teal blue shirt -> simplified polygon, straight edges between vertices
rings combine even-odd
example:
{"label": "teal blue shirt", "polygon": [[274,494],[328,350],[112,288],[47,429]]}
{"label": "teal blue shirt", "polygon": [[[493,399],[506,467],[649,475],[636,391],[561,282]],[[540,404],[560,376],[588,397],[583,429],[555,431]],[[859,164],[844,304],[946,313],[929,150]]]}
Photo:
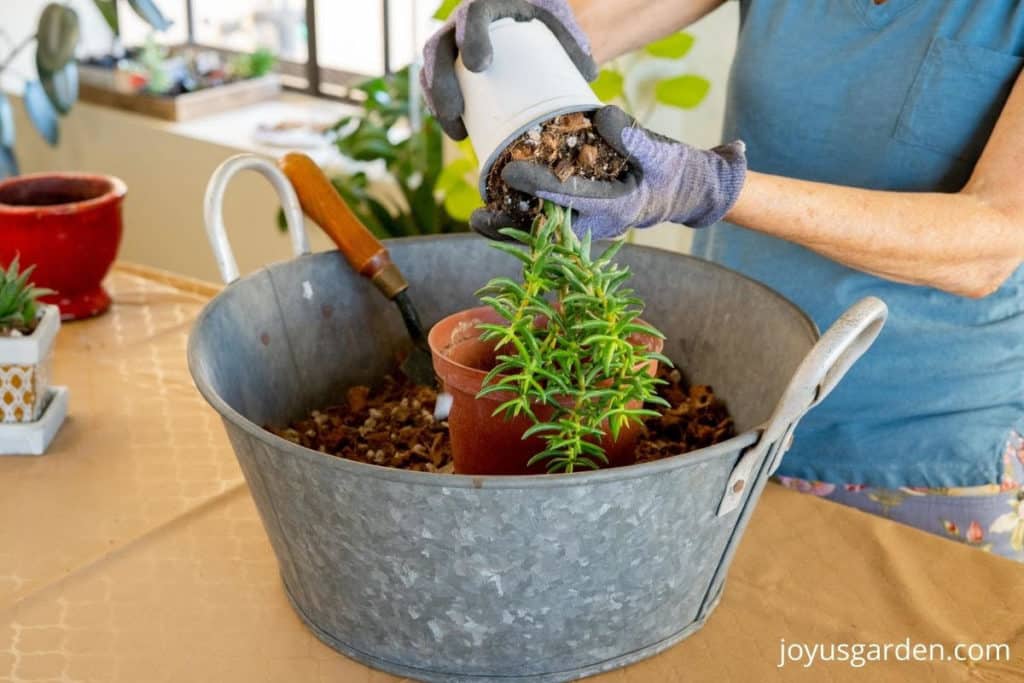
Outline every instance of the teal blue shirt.
{"label": "teal blue shirt", "polygon": [[[881,190],[956,192],[966,183],[1024,63],[1024,0],[890,0],[878,6],[873,0],[742,0],[738,49],[730,80],[724,138],[745,140],[751,170],[797,178]],[[825,402],[804,419],[780,473],[809,479],[880,486],[965,486],[998,482],[1002,450],[1012,428],[1020,430],[1024,416],[1024,268],[1018,269],[996,293],[979,300],[961,298],[929,288],[900,285],[844,267],[799,246],[724,223],[696,234],[696,253],[762,281],[796,302],[824,329],[849,305],[868,294],[882,298],[890,307],[890,320],[876,344]]]}

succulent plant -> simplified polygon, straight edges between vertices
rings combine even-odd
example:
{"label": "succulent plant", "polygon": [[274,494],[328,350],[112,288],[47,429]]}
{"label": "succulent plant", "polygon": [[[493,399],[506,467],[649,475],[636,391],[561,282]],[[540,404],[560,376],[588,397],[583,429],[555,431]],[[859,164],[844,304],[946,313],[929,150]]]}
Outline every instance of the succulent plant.
{"label": "succulent plant", "polygon": [[55,292],[48,289],[35,287],[29,279],[36,266],[31,265],[21,270],[17,254],[12,260],[5,271],[0,268],[0,333],[6,334],[13,330],[25,333],[31,332],[35,325],[38,307],[38,298]]}
{"label": "succulent plant", "polygon": [[[636,342],[636,335],[664,338],[662,334],[639,320],[644,304],[626,285],[631,276],[629,269],[613,260],[623,243],[617,243],[596,258],[592,257],[589,232],[581,241],[572,231],[570,212],[546,202],[545,213],[537,218],[530,233],[508,227],[500,232],[529,248],[498,242],[494,246],[522,262],[522,282],[499,276],[479,292],[481,299],[505,320],[505,324],[481,324],[481,339],[495,343],[498,363],[488,375],[479,396],[506,391],[513,395],[495,411],[510,417],[526,414],[534,423],[522,438],[538,435],[546,445],[528,464],[545,462],[549,472],[571,472],[581,469],[596,469],[609,461],[599,443],[607,432],[616,440],[625,426],[659,414],[644,405],[669,405],[657,393],[657,386],[665,382],[647,374],[650,360],[672,365],[667,358]],[[551,416],[540,420],[532,406],[550,406]]]}

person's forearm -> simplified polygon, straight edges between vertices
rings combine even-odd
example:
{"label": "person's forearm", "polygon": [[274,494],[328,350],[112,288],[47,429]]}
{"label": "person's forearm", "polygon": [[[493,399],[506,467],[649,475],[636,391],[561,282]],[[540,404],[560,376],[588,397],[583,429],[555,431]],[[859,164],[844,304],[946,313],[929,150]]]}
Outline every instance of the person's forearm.
{"label": "person's forearm", "polygon": [[881,192],[817,183],[757,173],[750,171],[741,194],[725,220],[801,245],[844,265],[897,282],[929,286],[962,296],[982,297],[996,290],[1024,259],[1024,217],[998,208],[968,188],[958,194]]}
{"label": "person's forearm", "polygon": [[681,29],[687,26],[722,4],[726,0],[568,0],[577,18],[590,39],[594,58],[600,64]]}

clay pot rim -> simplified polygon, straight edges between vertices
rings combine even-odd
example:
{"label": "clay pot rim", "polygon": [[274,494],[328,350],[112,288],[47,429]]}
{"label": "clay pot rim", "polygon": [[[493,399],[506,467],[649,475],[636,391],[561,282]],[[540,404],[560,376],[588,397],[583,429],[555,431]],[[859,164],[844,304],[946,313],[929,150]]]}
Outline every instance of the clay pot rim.
{"label": "clay pot rim", "polygon": [[439,368],[437,373],[444,383],[450,383],[463,390],[474,394],[477,390],[462,385],[481,384],[488,372],[456,361],[450,357],[450,350],[454,345],[453,338],[455,329],[443,339],[442,329],[448,327],[447,323],[455,318],[466,318],[461,324],[470,325],[474,331],[478,322],[498,323],[504,320],[492,309],[486,305],[462,310],[446,316],[432,326],[428,334],[428,344],[436,361],[445,366],[443,370]]}
{"label": "clay pot rim", "polygon": [[31,205],[9,204],[0,199],[0,215],[57,215],[69,213],[76,213],[122,200],[127,192],[127,184],[122,180],[115,176],[82,172],[40,172],[16,176],[0,181],[0,198],[6,189],[23,184],[29,184],[43,180],[58,180],[99,183],[105,186],[104,192],[98,196],[82,200],[57,204]]}
{"label": "clay pot rim", "polygon": [[[428,343],[434,358],[444,368],[437,368],[437,373],[443,383],[451,385],[459,390],[474,394],[478,392],[488,372],[450,359],[448,351],[453,345],[452,338],[454,330],[449,334],[447,339],[442,338],[442,328],[447,328],[450,321],[455,318],[466,318],[461,324],[472,324],[472,329],[476,330],[476,323],[484,322],[495,323],[505,320],[489,306],[479,306],[455,312],[443,318],[433,325],[428,335]],[[664,340],[660,338],[644,335],[647,348],[651,351],[660,353],[664,347]],[[638,318],[638,322],[649,325],[646,321]]]}

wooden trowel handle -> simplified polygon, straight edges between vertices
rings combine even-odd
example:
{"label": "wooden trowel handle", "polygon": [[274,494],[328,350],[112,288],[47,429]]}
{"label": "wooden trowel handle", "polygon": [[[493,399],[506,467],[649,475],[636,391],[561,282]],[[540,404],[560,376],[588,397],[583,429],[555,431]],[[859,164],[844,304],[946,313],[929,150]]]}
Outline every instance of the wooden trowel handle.
{"label": "wooden trowel handle", "polygon": [[322,170],[308,155],[294,152],[285,155],[278,163],[279,168],[289,179],[307,216],[321,227],[333,241],[352,267],[361,275],[370,279],[390,300],[409,287],[406,281],[392,261],[386,248],[357,217],[343,200]]}

